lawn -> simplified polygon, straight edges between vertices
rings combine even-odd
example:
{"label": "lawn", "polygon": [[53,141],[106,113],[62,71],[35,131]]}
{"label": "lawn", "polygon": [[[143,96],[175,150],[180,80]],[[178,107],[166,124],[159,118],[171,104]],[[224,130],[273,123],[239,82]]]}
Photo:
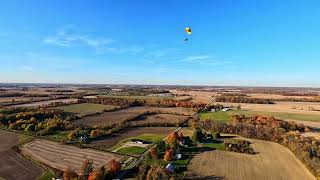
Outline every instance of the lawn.
{"label": "lawn", "polygon": [[122,148],[117,151],[119,153],[130,155],[139,155],[143,153],[146,149],[147,148],[135,146],[130,146],[132,147],[126,147]]}
{"label": "lawn", "polygon": [[133,138],[135,139],[139,139],[141,140],[155,143],[160,141],[166,136],[162,134],[143,134],[135,137]]}
{"label": "lawn", "polygon": [[202,143],[201,146],[204,147],[213,148],[219,150],[225,150],[224,145],[224,143],[222,142],[218,142],[214,143]]}
{"label": "lawn", "polygon": [[83,103],[81,104],[74,104],[70,105],[62,106],[55,107],[55,109],[59,109],[64,111],[67,112],[73,113],[79,116],[84,116],[91,115],[104,112],[104,111],[111,110],[117,108],[117,106],[106,105],[96,104],[87,103]]}
{"label": "lawn", "polygon": [[[228,122],[230,118],[231,114],[228,112],[232,112],[231,111],[225,112],[223,111],[220,111],[216,112],[203,112],[199,114],[199,116],[201,120],[210,119],[217,120],[223,122]],[[234,112],[233,110],[232,113],[233,112]]]}
{"label": "lawn", "polygon": [[68,134],[72,131],[69,130],[67,131],[59,131],[54,134],[48,135],[46,137],[51,140],[58,142],[65,141],[69,138],[67,138]]}
{"label": "lawn", "polygon": [[132,139],[137,139],[153,143],[156,143],[162,140],[165,136],[164,134],[143,134],[138,136],[132,137],[131,137],[123,139],[120,141],[114,146],[108,149],[108,150],[112,151],[119,148],[124,145],[124,144]]}
{"label": "lawn", "polygon": [[229,121],[231,116],[234,115],[238,114],[242,114],[250,116],[254,115],[258,115],[273,116],[279,119],[287,120],[291,120],[310,121],[320,121],[320,115],[310,114],[289,113],[281,112],[271,112],[255,111],[235,110],[231,110],[233,111],[229,111],[225,112],[224,111],[212,112],[206,112],[200,113],[200,119],[202,120],[207,119],[211,119],[218,120],[222,122],[227,122]]}
{"label": "lawn", "polygon": [[55,175],[48,171],[44,172],[37,180],[49,180],[56,177],[55,176]]}

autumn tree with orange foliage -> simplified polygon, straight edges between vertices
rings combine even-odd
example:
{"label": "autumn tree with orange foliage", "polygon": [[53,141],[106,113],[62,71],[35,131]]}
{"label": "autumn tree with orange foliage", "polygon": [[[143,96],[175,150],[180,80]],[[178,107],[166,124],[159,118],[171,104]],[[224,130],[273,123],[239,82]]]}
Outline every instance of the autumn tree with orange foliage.
{"label": "autumn tree with orange foliage", "polygon": [[118,161],[114,159],[112,159],[108,164],[109,168],[109,172],[113,174],[115,174],[121,171],[121,163]]}
{"label": "autumn tree with orange foliage", "polygon": [[104,178],[102,171],[100,169],[96,169],[98,170],[93,171],[88,178],[88,180],[103,180]]}
{"label": "autumn tree with orange foliage", "polygon": [[151,148],[150,151],[151,156],[153,159],[157,159],[158,157],[157,158],[158,152],[158,150],[156,146],[155,146]]}
{"label": "autumn tree with orange foliage", "polygon": [[87,179],[92,172],[93,170],[93,161],[91,160],[85,160],[82,165],[81,170],[81,174],[82,178]]}
{"label": "autumn tree with orange foliage", "polygon": [[66,169],[63,174],[63,179],[66,180],[75,180],[73,179],[77,178],[77,174],[69,168],[66,168]]}
{"label": "autumn tree with orange foliage", "polygon": [[152,166],[148,171],[146,178],[146,180],[158,180],[169,179],[169,177],[166,173],[164,169],[163,169],[158,165],[154,165],[156,166]]}
{"label": "autumn tree with orange foliage", "polygon": [[178,148],[178,144],[177,139],[178,133],[176,132],[174,132],[172,133],[168,136],[166,141],[170,148],[171,149],[174,151]]}
{"label": "autumn tree with orange foliage", "polygon": [[184,136],[182,132],[180,131],[177,137],[178,140],[181,141],[184,139]]}
{"label": "autumn tree with orange foliage", "polygon": [[170,161],[172,157],[172,150],[170,149],[168,150],[166,150],[164,157],[165,162],[166,161]]}

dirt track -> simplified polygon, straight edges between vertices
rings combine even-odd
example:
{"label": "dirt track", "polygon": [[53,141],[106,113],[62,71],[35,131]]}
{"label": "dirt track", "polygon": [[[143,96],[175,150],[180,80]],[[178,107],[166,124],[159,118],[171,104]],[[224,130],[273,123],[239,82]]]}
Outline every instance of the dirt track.
{"label": "dirt track", "polygon": [[74,146],[64,145],[57,143],[45,140],[37,140],[23,146],[22,151],[30,156],[36,160],[55,168],[62,170],[64,170],[68,167],[77,172],[79,172],[82,164],[84,160],[88,159],[89,160],[93,160],[94,164],[94,167],[101,167],[107,164],[111,159],[121,160],[122,156],[110,153],[107,153],[90,149],[81,149]]}
{"label": "dirt track", "polygon": [[0,130],[0,180],[2,176],[2,178],[10,180],[30,180],[35,179],[41,175],[43,171],[42,170],[42,169],[34,165],[29,161],[14,151],[9,148],[19,143],[19,135],[9,132]]}
{"label": "dirt track", "polygon": [[215,150],[216,151],[209,151],[196,155],[192,160],[188,168],[187,177],[191,179],[200,178],[210,179],[219,178],[231,180],[268,180],[272,179],[277,180],[315,180],[315,177],[311,173],[288,149],[281,145],[270,142],[258,140],[250,140],[254,149],[258,154],[254,155],[250,155],[231,152]]}

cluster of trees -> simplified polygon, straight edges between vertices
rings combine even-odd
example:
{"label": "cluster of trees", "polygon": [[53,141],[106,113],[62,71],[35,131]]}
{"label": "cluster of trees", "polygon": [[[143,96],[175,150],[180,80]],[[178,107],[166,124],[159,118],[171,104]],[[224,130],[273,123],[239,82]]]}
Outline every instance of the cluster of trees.
{"label": "cluster of trees", "polygon": [[73,128],[73,126],[70,122],[70,120],[74,119],[74,116],[66,114],[60,111],[56,110],[51,110],[44,108],[38,109],[7,109],[0,112],[0,125],[1,125],[10,129],[17,130],[23,130],[29,133],[35,133],[38,135],[44,135],[51,134],[58,130],[64,130]]}
{"label": "cluster of trees", "polygon": [[47,92],[59,92],[70,93],[74,92],[74,90],[62,89],[48,89],[44,91]]}
{"label": "cluster of trees", "polygon": [[80,102],[83,103],[92,103],[99,104],[110,105],[123,107],[138,106],[140,105],[137,100],[131,99],[120,98],[108,97],[99,97],[97,98],[93,98],[81,99]]}
{"label": "cluster of trees", "polygon": [[69,168],[66,169],[63,174],[63,179],[66,180],[98,180],[111,179],[115,177],[117,173],[121,172],[121,164],[118,160],[113,159],[112,160],[108,162],[106,166],[103,166],[94,170],[93,165],[94,165],[92,160],[85,160],[82,165],[81,168],[79,175],[74,171]]}
{"label": "cluster of trees", "polygon": [[274,101],[282,101],[297,102],[320,102],[320,97],[308,98],[297,98],[288,97],[284,98],[274,98],[269,100]]}
{"label": "cluster of trees", "polygon": [[25,95],[24,93],[12,92],[4,92],[6,93],[2,93],[1,92],[0,97],[19,97]]}
{"label": "cluster of trees", "polygon": [[139,172],[138,179],[146,179],[150,180],[161,179],[166,179],[173,178],[171,174],[164,169],[164,167],[167,163],[164,162],[174,161],[175,159],[176,154],[180,153],[180,143],[184,141],[185,137],[183,136],[182,132],[178,133],[179,132],[173,132],[167,137],[166,141],[161,141],[155,146],[150,149],[147,155],[148,160],[149,159],[153,159],[155,163],[154,164],[150,166],[151,165],[142,164],[139,168]]}
{"label": "cluster of trees", "polygon": [[319,96],[319,93],[313,92],[282,92],[281,95],[286,96]]}
{"label": "cluster of trees", "polygon": [[302,132],[308,130],[309,128],[303,125],[299,125],[293,122],[288,122],[276,119],[272,117],[260,116],[247,117],[243,115],[239,115],[237,116],[233,116],[230,122],[227,124],[216,121],[209,120],[201,121],[197,119],[193,119],[192,125],[204,128],[208,131],[212,131],[225,133],[236,134],[249,138],[261,139],[264,140],[273,141],[284,145],[290,149],[295,155],[303,161],[316,176],[320,177],[320,142],[312,137],[304,137],[295,132]]}
{"label": "cluster of trees", "polygon": [[206,106],[206,104],[198,103],[194,103],[191,101],[184,100],[164,99],[128,99],[124,98],[106,97],[97,97],[99,98],[82,99],[81,102],[92,103],[110,105],[125,107],[140,106],[146,106],[167,107],[178,107],[193,108],[196,110],[198,110]]}
{"label": "cluster of trees", "polygon": [[139,173],[137,179],[140,180],[159,180],[170,179],[170,174],[166,172],[166,170],[158,164],[155,164],[151,166],[145,165],[143,165],[139,166]]}
{"label": "cluster of trees", "polygon": [[216,97],[215,101],[219,102],[223,102],[238,103],[244,103],[261,104],[273,104],[273,102],[267,99],[257,98],[252,98],[244,96],[227,95],[221,95]]}
{"label": "cluster of trees", "polygon": [[[80,143],[86,143],[89,139],[92,140],[100,137],[106,135],[105,131],[100,129],[89,128],[87,129],[83,129],[80,127],[79,127],[74,130],[70,132],[69,133],[67,137],[69,141],[74,141],[79,140]],[[79,137],[82,137],[82,140],[81,138],[79,139]]]}
{"label": "cluster of trees", "polygon": [[219,95],[224,96],[240,96],[247,97],[247,94],[243,93],[222,93]]}
{"label": "cluster of trees", "polygon": [[120,91],[114,92],[111,93],[114,94],[119,95],[132,96],[143,96],[151,94],[160,94],[169,93],[169,91],[167,90],[151,88],[143,88],[137,87],[139,88],[125,88]]}
{"label": "cluster of trees", "polygon": [[230,141],[226,141],[224,142],[225,150],[226,150],[234,152],[244,153],[249,154],[254,154],[253,148],[251,147],[250,146],[250,142],[245,140],[228,140]]}
{"label": "cluster of trees", "polygon": [[184,142],[184,137],[181,131],[180,133],[177,132],[172,132],[166,139],[166,141],[162,141],[158,142],[156,146],[152,147],[149,151],[147,155],[148,158],[151,158],[156,160],[158,159],[162,159],[166,161],[171,161],[176,154],[180,153],[180,145],[183,140]]}

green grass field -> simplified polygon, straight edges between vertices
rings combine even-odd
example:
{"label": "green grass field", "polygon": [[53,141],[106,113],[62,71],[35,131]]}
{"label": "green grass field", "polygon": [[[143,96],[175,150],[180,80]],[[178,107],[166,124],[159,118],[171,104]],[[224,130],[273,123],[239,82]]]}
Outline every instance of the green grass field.
{"label": "green grass field", "polygon": [[250,116],[254,115],[258,115],[273,116],[279,119],[287,120],[288,119],[292,120],[311,121],[320,121],[320,115],[310,114],[289,113],[281,112],[271,112],[255,111],[235,110],[231,110],[233,111],[222,112],[224,111],[212,112],[206,112],[200,113],[199,117],[200,117],[201,120],[207,119],[211,119],[218,120],[223,122],[227,122],[229,121],[231,116],[233,115],[242,114]]}
{"label": "green grass field", "polygon": [[114,146],[108,149],[108,150],[112,151],[117,149],[124,145],[124,144],[132,139],[137,139],[150,142],[152,143],[156,143],[162,140],[165,136],[165,134],[143,134],[138,136],[123,139],[120,141]]}
{"label": "green grass field", "polygon": [[87,103],[83,103],[81,104],[77,104],[62,106],[55,107],[55,109],[59,109],[64,111],[67,112],[73,113],[79,116],[85,116],[94,114],[101,113],[108,110],[111,110],[118,107],[116,106],[107,105],[95,104]]}
{"label": "green grass field", "polygon": [[122,148],[117,151],[119,153],[130,155],[139,155],[145,151],[147,149],[143,147],[132,146],[130,147],[126,147]]}
{"label": "green grass field", "polygon": [[67,141],[68,137],[67,139],[68,134],[72,131],[70,130],[66,130],[68,131],[59,131],[54,134],[47,135],[46,137],[50,139],[51,140],[58,142],[65,141]]}
{"label": "green grass field", "polygon": [[213,148],[219,150],[225,150],[224,145],[224,143],[222,142],[218,143],[202,143],[201,145],[202,147],[206,147]]}
{"label": "green grass field", "polygon": [[43,173],[37,180],[49,180],[53,178],[55,178],[54,174],[50,173],[52,172],[47,171]]}
{"label": "green grass field", "polygon": [[141,140],[155,143],[160,141],[166,136],[162,134],[142,134],[142,135],[134,137],[134,139],[139,139]]}

